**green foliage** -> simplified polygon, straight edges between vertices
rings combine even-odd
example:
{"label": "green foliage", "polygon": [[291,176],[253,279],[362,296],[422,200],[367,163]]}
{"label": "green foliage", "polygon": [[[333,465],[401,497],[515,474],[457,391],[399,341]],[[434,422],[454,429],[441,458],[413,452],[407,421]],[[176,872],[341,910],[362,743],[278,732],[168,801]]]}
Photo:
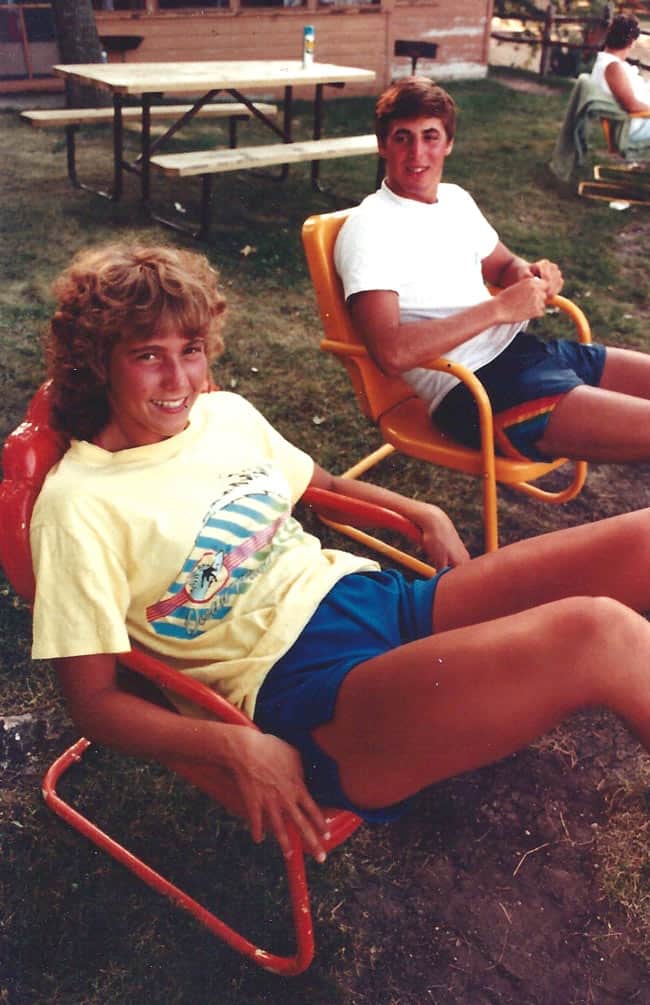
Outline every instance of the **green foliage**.
{"label": "green foliage", "polygon": [[538,19],[542,16],[543,10],[534,0],[495,0],[494,7],[494,16],[505,18],[520,18],[524,19],[530,17]]}

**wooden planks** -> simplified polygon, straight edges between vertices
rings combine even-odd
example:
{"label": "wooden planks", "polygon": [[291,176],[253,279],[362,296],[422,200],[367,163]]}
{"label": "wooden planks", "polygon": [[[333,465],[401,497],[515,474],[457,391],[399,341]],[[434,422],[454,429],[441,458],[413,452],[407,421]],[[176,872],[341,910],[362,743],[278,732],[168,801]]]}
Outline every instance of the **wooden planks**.
{"label": "wooden planks", "polygon": [[[62,127],[76,125],[80,126],[113,122],[113,107],[94,108],[29,110],[21,113],[21,117],[30,122],[33,127],[41,128],[55,126]],[[245,104],[233,102],[223,102],[205,105],[196,113],[196,117],[223,118],[252,118],[253,114]],[[190,110],[191,105],[155,105],[150,108],[152,120],[180,117]],[[122,109],[122,117],[125,122],[141,122],[141,108],[137,106],[127,106]],[[268,118],[277,116],[277,106],[273,104],[255,103],[255,107]]]}
{"label": "wooden planks", "polygon": [[222,149],[158,155],[151,158],[151,165],[169,176],[176,177],[201,176],[232,171],[253,169],[268,166],[362,155],[377,154],[377,142],[374,133],[365,135],[338,137],[287,143],[279,143],[231,149]]}

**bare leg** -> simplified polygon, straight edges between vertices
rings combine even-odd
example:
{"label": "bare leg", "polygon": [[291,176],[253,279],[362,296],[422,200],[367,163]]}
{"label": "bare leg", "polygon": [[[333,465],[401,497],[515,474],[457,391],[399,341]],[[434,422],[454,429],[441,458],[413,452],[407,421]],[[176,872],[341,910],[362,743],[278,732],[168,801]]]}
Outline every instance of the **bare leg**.
{"label": "bare leg", "polygon": [[621,463],[650,460],[650,400],[602,388],[583,385],[568,392],[554,409],[543,436],[535,444],[546,456],[588,460],[595,463]]}
{"label": "bare leg", "polygon": [[542,452],[551,457],[562,456],[596,462],[624,463],[650,459],[650,355],[630,350],[608,348],[600,387],[581,386],[569,392],[554,410],[544,434],[536,444]]}
{"label": "bare leg", "polygon": [[439,583],[434,612],[437,635],[400,648],[358,666],[347,677],[340,691],[333,721],[316,729],[315,738],[338,763],[346,793],[360,805],[377,806],[395,801],[435,781],[497,759],[525,745],[579,708],[602,703],[619,714],[650,749],[650,624],[631,610],[650,610],[650,508],[600,522],[520,542],[462,565],[446,574]]}
{"label": "bare leg", "polygon": [[637,611],[650,612],[650,508],[524,540],[479,557],[452,570],[441,579],[436,592],[434,627],[438,632],[486,621],[571,596],[609,596]]}
{"label": "bare leg", "polygon": [[338,695],[334,719],[313,732],[318,743],[337,761],[344,790],[360,806],[375,807],[395,802],[441,779],[490,763],[530,743],[577,709],[597,705],[607,706],[620,715],[650,750],[650,624],[631,610],[607,598],[571,598],[495,621],[443,633],[396,649],[356,667],[345,680]]}
{"label": "bare leg", "polygon": [[650,354],[619,348],[607,347],[606,360],[600,384],[601,388],[635,396],[641,398],[650,399]]}

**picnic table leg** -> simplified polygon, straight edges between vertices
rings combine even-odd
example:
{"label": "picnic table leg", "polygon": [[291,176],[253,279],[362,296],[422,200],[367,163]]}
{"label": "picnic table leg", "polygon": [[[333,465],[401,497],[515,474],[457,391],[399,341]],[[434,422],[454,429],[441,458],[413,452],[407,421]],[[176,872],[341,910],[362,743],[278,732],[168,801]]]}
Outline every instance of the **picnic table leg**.
{"label": "picnic table leg", "polygon": [[206,240],[208,236],[210,223],[212,199],[213,187],[213,177],[210,175],[204,175],[201,180],[202,184],[200,219],[200,226],[195,236],[200,240]]}
{"label": "picnic table leg", "polygon": [[141,199],[144,205],[148,205],[150,198],[150,183],[151,129],[151,106],[152,96],[149,94],[142,94],[142,103],[141,142],[140,172],[141,178]]}
{"label": "picnic table leg", "polygon": [[[290,85],[285,88],[283,107],[283,121],[284,143],[292,143],[293,102],[293,87]],[[279,180],[283,181],[287,179],[289,172],[289,164],[284,164],[281,168]]]}
{"label": "picnic table leg", "polygon": [[[318,141],[321,137],[322,129],[323,99],[323,85],[319,83],[315,89],[314,105],[313,138]],[[320,161],[311,161],[311,184],[313,189],[318,191],[321,188],[319,179]]]}
{"label": "picnic table leg", "polygon": [[66,145],[67,170],[69,179],[74,188],[79,188],[83,187],[79,181],[76,170],[76,159],[75,134],[78,128],[76,125],[69,125],[65,127]]}
{"label": "picnic table leg", "polygon": [[209,234],[213,191],[213,177],[207,174],[201,176],[201,197],[199,226],[195,227],[190,224],[186,224],[174,219],[160,215],[148,207],[151,219],[179,233],[185,234],[199,240],[206,240]]}
{"label": "picnic table leg", "polygon": [[121,95],[115,94],[113,98],[114,109],[113,124],[113,148],[114,174],[113,191],[111,197],[114,201],[119,201],[122,195],[123,187],[123,132],[122,99]]}
{"label": "picnic table leg", "polygon": [[[114,125],[114,176],[113,189],[109,191],[96,188],[80,181],[77,171],[76,160],[76,134],[79,125],[67,125],[65,129],[67,170],[69,180],[73,187],[99,196],[112,201],[119,201],[122,191],[122,183],[121,162],[118,168],[117,157],[115,153],[115,122]],[[121,127],[121,114],[120,116],[120,129]]]}
{"label": "picnic table leg", "polygon": [[[314,102],[313,125],[313,138],[317,140],[322,137],[323,113],[324,109],[323,92],[324,84],[317,84],[316,89]],[[334,195],[333,191],[328,187],[323,186],[320,181],[320,161],[312,161],[311,166],[311,181],[312,189],[319,192],[330,196]],[[341,90],[345,86],[344,82],[334,82],[327,85]]]}

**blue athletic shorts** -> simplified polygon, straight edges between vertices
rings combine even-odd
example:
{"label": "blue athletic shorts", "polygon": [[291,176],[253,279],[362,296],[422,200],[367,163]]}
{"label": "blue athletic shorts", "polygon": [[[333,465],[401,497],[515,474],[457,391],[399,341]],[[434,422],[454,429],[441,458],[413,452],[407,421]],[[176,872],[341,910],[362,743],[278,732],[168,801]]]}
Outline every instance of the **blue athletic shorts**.
{"label": "blue athletic shorts", "polygon": [[[495,446],[502,455],[516,459],[549,460],[536,449],[535,444],[543,434],[553,410],[558,402],[568,391],[579,385],[599,386],[605,362],[606,350],[602,345],[586,345],[568,340],[544,340],[534,335],[520,332],[505,350],[493,361],[475,372],[485,387],[493,409]],[[435,423],[444,431],[466,445],[477,448],[481,445],[477,408],[473,397],[464,384],[459,384],[449,392],[435,411]]]}
{"label": "blue athletic shorts", "polygon": [[444,569],[431,579],[406,580],[402,574],[393,570],[351,574],[342,578],[325,597],[295,643],[273,667],[265,679],[257,698],[254,720],[262,730],[281,737],[298,749],[301,754],[307,785],[314,798],[322,805],[349,809],[369,821],[380,822],[395,819],[409,806],[409,800],[383,808],[367,810],[354,805],[342,791],[337,764],[313,741],[312,730],[332,719],[339,688],[344,678],[356,665],[406,643],[431,635],[433,630],[432,616],[435,591]]}

